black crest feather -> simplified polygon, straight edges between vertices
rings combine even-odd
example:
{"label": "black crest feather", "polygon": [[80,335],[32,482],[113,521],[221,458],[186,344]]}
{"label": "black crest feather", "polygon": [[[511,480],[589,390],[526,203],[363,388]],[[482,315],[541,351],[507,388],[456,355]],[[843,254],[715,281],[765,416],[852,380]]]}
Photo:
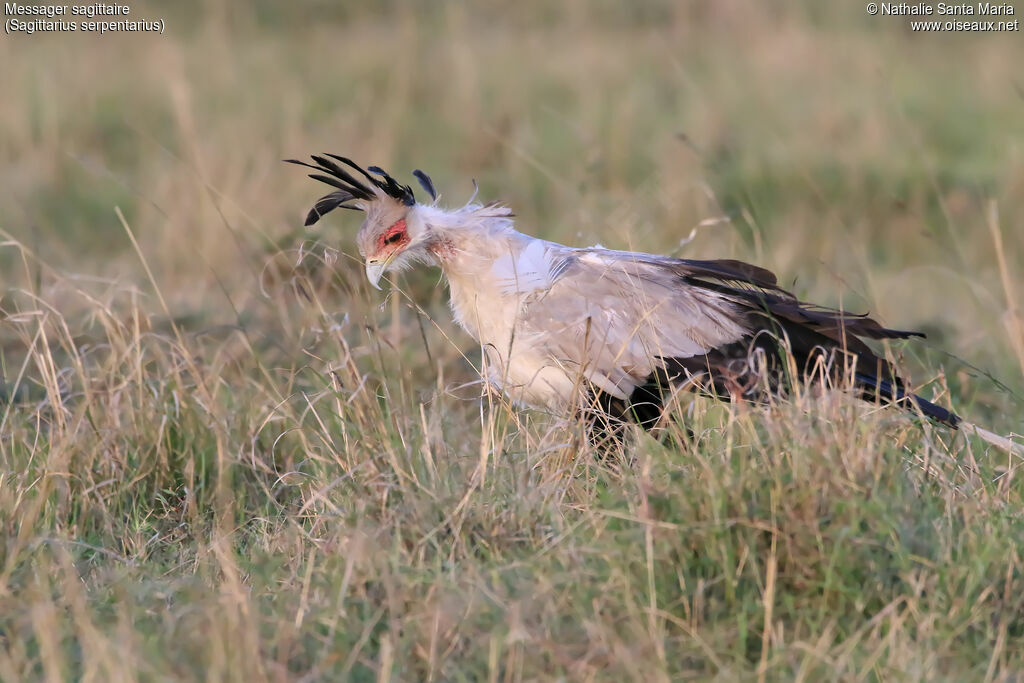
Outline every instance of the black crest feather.
{"label": "black crest feather", "polygon": [[431,178],[426,173],[419,169],[413,171],[414,176],[423,188],[435,201],[437,198],[437,194]]}
{"label": "black crest feather", "polygon": [[378,187],[385,191],[388,195],[402,202],[408,206],[412,206],[415,202],[413,191],[408,185],[404,186],[400,184],[384,170],[377,166],[369,166],[366,170],[380,176],[385,180],[383,182],[375,181]]}
{"label": "black crest feather", "polygon": [[[410,186],[400,184],[391,176],[377,166],[371,166],[364,170],[348,158],[326,152],[324,155],[310,155],[315,164],[289,158],[284,161],[318,171],[308,176],[333,187],[337,190],[322,197],[308,213],[305,222],[306,226],[315,224],[322,216],[336,208],[360,210],[360,207],[348,204],[354,200],[374,201],[377,196],[375,188],[408,206],[415,205],[415,196]],[[357,172],[364,180],[360,179],[335,162],[339,162]]]}

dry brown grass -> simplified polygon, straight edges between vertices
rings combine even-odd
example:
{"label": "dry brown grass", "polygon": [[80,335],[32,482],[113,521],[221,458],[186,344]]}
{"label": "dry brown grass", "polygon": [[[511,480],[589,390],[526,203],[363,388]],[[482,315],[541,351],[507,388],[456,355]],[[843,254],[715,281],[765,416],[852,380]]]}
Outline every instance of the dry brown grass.
{"label": "dry brown grass", "polygon": [[909,417],[835,397],[736,410],[702,401],[680,408],[694,438],[677,433],[675,446],[640,438],[629,456],[602,461],[581,447],[576,424],[478,399],[472,345],[450,322],[436,271],[409,274],[385,297],[368,290],[352,247],[357,217],[340,216],[312,234],[298,227],[316,189],[278,160],[329,149],[396,172],[423,166],[452,205],[463,202],[476,178],[483,197],[507,200],[524,231],[564,242],[753,260],[774,270],[803,297],[872,311],[890,325],[928,330],[931,340],[892,348],[924,394],[1001,433],[1024,432],[1021,294],[1024,289],[1024,141],[1018,35],[911,35],[896,18],[866,17],[861,6],[653,3],[626,11],[611,2],[343,9],[318,4],[319,16],[266,3],[169,7],[138,4],[133,13],[167,18],[166,36],[14,36],[0,42],[0,148],[9,162],[0,174],[0,673],[2,679],[592,679],[1013,679],[1024,668],[1024,587],[1017,542],[1023,530],[1017,459]]}

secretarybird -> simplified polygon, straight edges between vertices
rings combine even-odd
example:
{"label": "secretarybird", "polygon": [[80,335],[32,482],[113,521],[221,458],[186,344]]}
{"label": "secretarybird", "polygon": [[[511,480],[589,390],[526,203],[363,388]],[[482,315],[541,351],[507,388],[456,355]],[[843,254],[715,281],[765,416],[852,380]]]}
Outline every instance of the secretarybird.
{"label": "secretarybird", "polygon": [[[286,161],[313,169],[310,177],[334,187],[307,213],[307,227],[337,207],[366,212],[357,240],[370,284],[378,288],[382,275],[420,263],[440,266],[448,281],[453,317],[484,349],[487,379],[518,404],[556,411],[574,410],[589,418],[591,440],[621,440],[621,427],[629,419],[650,430],[660,422],[667,400],[680,388],[696,389],[729,400],[762,400],[796,382],[852,386],[862,399],[899,405],[956,430],[963,421],[954,413],[908,391],[890,363],[870,349],[863,339],[903,339],[924,334],[885,328],[870,317],[804,303],[779,285],[773,272],[736,260],[690,260],[600,248],[572,248],[526,235],[514,230],[511,210],[497,203],[468,205],[452,210],[440,209],[432,180],[420,170],[412,172],[433,203],[417,203],[411,186],[403,185],[376,165],[363,169],[346,157],[329,154],[312,156],[312,164],[292,159]],[[1008,439],[963,423],[991,442],[1013,448]]]}

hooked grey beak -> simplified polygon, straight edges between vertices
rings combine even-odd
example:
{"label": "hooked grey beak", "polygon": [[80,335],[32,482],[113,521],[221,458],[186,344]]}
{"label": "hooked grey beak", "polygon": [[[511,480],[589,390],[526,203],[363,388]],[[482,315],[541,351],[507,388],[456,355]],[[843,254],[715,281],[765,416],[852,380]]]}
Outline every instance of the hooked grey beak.
{"label": "hooked grey beak", "polygon": [[372,286],[377,289],[380,290],[379,282],[383,275],[387,263],[379,263],[367,261],[365,265],[366,274],[369,281]]}

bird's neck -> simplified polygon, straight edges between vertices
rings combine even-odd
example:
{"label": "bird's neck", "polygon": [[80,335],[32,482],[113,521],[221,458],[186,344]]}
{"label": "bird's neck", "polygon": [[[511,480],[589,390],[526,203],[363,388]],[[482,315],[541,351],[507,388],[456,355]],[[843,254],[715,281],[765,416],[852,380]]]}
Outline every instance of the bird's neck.
{"label": "bird's neck", "polygon": [[419,215],[431,235],[427,245],[428,250],[449,278],[463,276],[475,276],[488,269],[495,258],[508,251],[508,243],[527,238],[514,230],[510,210],[500,206],[481,206],[472,204],[455,210],[447,211],[432,207],[418,206]]}
{"label": "bird's neck", "polygon": [[445,212],[424,216],[424,221],[433,235],[427,245],[430,253],[444,272],[449,284],[450,304],[456,321],[478,341],[491,341],[495,329],[501,328],[501,322],[506,316],[503,311],[505,297],[497,285],[492,271],[497,260],[513,252],[518,253],[530,238],[514,230],[510,213],[507,208],[470,206],[453,212]]}

